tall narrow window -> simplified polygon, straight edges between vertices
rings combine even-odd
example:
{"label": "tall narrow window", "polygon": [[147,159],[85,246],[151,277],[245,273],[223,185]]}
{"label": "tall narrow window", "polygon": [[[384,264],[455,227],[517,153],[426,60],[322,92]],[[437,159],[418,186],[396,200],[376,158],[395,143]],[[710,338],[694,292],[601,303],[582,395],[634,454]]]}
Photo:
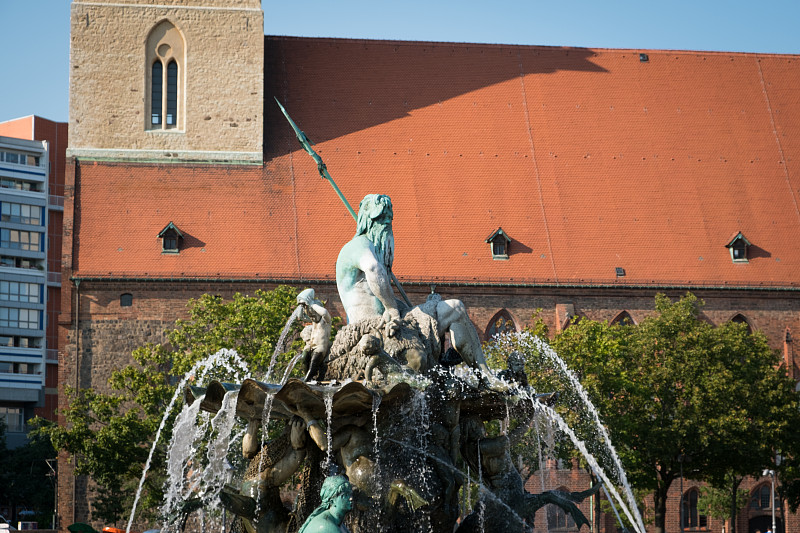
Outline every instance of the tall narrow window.
{"label": "tall narrow window", "polygon": [[169,62],[167,69],[167,106],[166,125],[169,127],[174,127],[177,123],[177,100],[178,90],[177,86],[178,82],[178,64],[173,60]]}
{"label": "tall narrow window", "polygon": [[161,124],[162,110],[162,102],[163,98],[162,94],[163,80],[163,67],[160,60],[156,60],[152,66],[152,73],[151,98],[152,102],[151,109],[151,121],[154,126]]}
{"label": "tall narrow window", "polygon": [[707,517],[698,507],[699,490],[692,488],[683,495],[682,502],[682,530],[688,530],[707,529],[708,525]]}
{"label": "tall narrow window", "polygon": [[185,60],[186,48],[183,36],[179,29],[168,20],[163,20],[152,28],[147,38],[145,54],[146,68],[146,82],[147,96],[145,103],[147,115],[144,127],[150,130],[160,131],[167,130],[183,130],[185,126]]}

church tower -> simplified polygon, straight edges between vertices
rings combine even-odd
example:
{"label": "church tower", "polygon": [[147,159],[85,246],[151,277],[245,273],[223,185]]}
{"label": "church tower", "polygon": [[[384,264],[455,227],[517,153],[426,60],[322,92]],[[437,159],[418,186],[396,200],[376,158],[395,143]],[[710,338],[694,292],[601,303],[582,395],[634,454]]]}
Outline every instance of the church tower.
{"label": "church tower", "polygon": [[263,161],[263,92],[264,58],[263,12],[259,0],[73,0],[71,8],[70,127],[69,155],[85,160],[212,162],[259,164]]}

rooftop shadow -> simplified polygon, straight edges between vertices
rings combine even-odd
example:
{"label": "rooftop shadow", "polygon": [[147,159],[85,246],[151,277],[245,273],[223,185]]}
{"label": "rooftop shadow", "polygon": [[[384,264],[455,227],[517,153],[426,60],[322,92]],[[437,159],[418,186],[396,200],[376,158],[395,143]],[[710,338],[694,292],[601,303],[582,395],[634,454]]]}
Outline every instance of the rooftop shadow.
{"label": "rooftop shadow", "polygon": [[357,40],[266,36],[265,41],[264,124],[265,160],[295,150],[294,134],[272,98],[278,98],[301,129],[305,128],[313,142],[322,142],[407,116],[411,112],[483,88],[528,74],[546,74],[564,70],[577,71],[607,72],[590,60],[595,54],[591,49],[503,45]]}

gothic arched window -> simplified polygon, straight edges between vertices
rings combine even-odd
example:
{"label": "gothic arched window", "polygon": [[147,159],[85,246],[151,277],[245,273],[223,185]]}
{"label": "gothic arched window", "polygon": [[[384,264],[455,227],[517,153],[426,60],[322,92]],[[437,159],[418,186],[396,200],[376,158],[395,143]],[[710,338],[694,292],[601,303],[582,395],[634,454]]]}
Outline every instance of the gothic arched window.
{"label": "gothic arched window", "polygon": [[698,507],[699,492],[695,487],[684,493],[682,500],[682,530],[688,530],[707,529],[708,524],[706,515],[699,512]]}
{"label": "gothic arched window", "polygon": [[[551,504],[546,506],[547,512],[547,530],[553,532],[574,531],[578,531],[576,524],[571,515],[567,514],[563,509],[555,505]],[[569,489],[561,488],[560,491],[566,491]]]}
{"label": "gothic arched window", "polygon": [[147,76],[147,90],[146,108],[148,112],[145,121],[145,129],[154,130],[182,129],[184,122],[183,112],[183,103],[185,99],[184,82],[185,46],[182,34],[171,22],[164,20],[155,26],[148,36],[146,46]]}
{"label": "gothic arched window", "polygon": [[626,311],[621,311],[611,322],[612,325],[635,325],[633,319],[630,314]]}
{"label": "gothic arched window", "polygon": [[506,309],[502,309],[495,314],[488,324],[485,331],[485,339],[490,340],[497,335],[508,332],[516,332],[517,330],[513,319],[510,314]]}
{"label": "gothic arched window", "polygon": [[746,327],[748,333],[752,333],[752,328],[749,322],[745,316],[739,313],[730,319],[730,321],[735,323],[744,324]]}

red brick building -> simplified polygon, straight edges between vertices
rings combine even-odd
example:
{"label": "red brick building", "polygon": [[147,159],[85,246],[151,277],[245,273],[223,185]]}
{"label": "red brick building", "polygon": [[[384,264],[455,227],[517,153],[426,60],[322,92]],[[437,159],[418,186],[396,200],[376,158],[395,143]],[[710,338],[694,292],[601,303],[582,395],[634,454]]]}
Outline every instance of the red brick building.
{"label": "red brick building", "polygon": [[[611,321],[625,313],[636,323],[653,311],[656,292],[678,297],[690,290],[706,301],[704,316],[714,324],[740,319],[768,336],[796,380],[800,378],[800,362],[792,350],[791,334],[800,328],[800,253],[794,236],[800,234],[800,82],[798,56],[267,37],[261,49],[248,39],[260,31],[260,3],[211,0],[196,8],[73,2],[72,71],[71,90],[70,132],[64,212],[61,384],[103,387],[111,370],[128,361],[130,350],[143,342],[163,340],[163,331],[185,312],[186,301],[207,291],[227,295],[283,284],[314,287],[335,313],[343,314],[334,283],[335,256],[354,231],[353,220],[298,143],[272,97],[278,98],[310,138],[351,205],[375,191],[391,196],[394,204],[395,272],[414,303],[432,291],[463,300],[478,331],[485,334],[501,315],[522,329],[538,308],[555,332],[573,315]],[[249,43],[231,53],[255,69],[261,86],[234,99],[201,98],[205,86],[240,88],[227,63],[199,61],[209,44],[201,40],[222,14],[230,19],[217,49],[227,55],[229,41]],[[87,482],[59,477],[61,526],[90,519]],[[97,47],[94,41],[114,30],[112,11],[139,24],[114,42]],[[744,509],[738,531],[753,530],[764,509]],[[667,528],[678,529],[679,488],[674,486],[674,512]],[[789,516],[786,532],[800,533],[797,517]],[[83,77],[87,71],[109,77],[103,91],[96,90],[101,75]],[[162,78],[159,63],[177,72],[174,78]],[[173,240],[161,232],[171,224],[180,231]],[[238,128],[253,127],[259,133],[241,136]],[[710,521],[702,529],[719,531],[722,525]],[[748,484],[756,493],[767,479]],[[696,487],[684,479],[684,494]]]}

